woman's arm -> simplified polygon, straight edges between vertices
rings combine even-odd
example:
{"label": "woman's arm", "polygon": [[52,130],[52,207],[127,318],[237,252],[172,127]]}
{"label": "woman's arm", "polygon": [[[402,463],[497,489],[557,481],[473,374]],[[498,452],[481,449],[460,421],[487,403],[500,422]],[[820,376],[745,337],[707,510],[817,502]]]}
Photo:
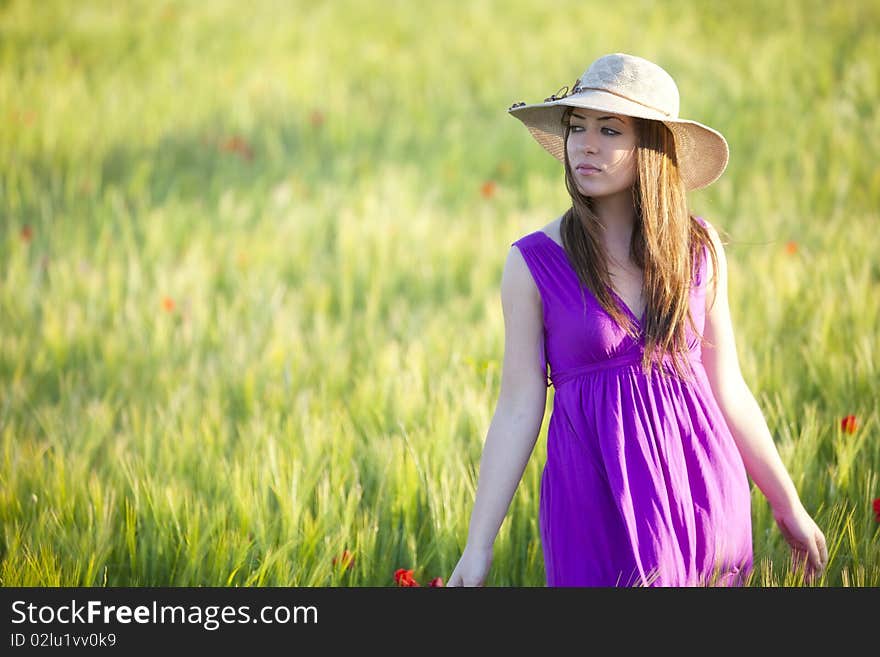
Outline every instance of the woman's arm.
{"label": "woman's arm", "polygon": [[[740,370],[729,308],[727,288],[727,262],[723,246],[716,231],[710,224],[708,230],[714,244],[718,258],[718,277],[716,298],[711,300],[711,280],[707,275],[707,306],[704,336],[712,345],[703,345],[702,360],[712,390],[735,441],[749,475],[768,500],[780,529],[796,552],[801,551],[810,556],[809,565],[820,572],[828,559],[824,537],[804,510],[795,486],[780,457],[763,415]],[[708,267],[710,274],[712,269],[710,260]]]}
{"label": "woman's arm", "polygon": [[481,460],[478,486],[464,554],[447,582],[447,586],[466,585],[481,585],[488,571],[493,544],[535,445],[543,420],[547,392],[546,379],[542,356],[543,326],[541,299],[536,285],[518,248],[512,247],[506,260],[501,283],[501,296],[505,327],[505,342],[500,391],[494,414],[488,430]]}

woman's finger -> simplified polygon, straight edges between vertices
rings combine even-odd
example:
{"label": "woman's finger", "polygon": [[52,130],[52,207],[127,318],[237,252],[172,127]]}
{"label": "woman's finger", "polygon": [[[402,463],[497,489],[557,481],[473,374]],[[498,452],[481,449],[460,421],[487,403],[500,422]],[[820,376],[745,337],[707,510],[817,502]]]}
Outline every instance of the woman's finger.
{"label": "woman's finger", "polygon": [[822,561],[823,565],[827,564],[828,560],[828,552],[825,538],[821,531],[818,532],[817,540]]}
{"label": "woman's finger", "polygon": [[818,541],[814,539],[808,544],[809,562],[813,569],[817,571],[821,569],[822,564],[819,547],[818,546]]}

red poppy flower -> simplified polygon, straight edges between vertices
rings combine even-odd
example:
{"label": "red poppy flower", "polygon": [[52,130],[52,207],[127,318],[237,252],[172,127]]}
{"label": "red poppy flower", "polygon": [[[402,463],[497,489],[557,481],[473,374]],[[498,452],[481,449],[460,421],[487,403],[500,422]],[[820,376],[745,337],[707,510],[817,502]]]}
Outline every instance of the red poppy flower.
{"label": "red poppy flower", "polygon": [[873,510],[875,514],[875,520],[880,523],[880,498],[873,499]]}
{"label": "red poppy flower", "polygon": [[441,577],[437,577],[433,579],[432,579],[429,585],[431,587],[443,587],[444,585],[443,579]]}
{"label": "red poppy flower", "polygon": [[855,415],[846,415],[841,421],[841,430],[847,433],[851,434],[855,432],[858,427],[858,425]]}
{"label": "red poppy flower", "polygon": [[31,242],[33,235],[33,230],[30,225],[26,225],[21,229],[20,236],[23,242]]}
{"label": "red poppy flower", "polygon": [[167,296],[162,298],[162,306],[165,311],[169,313],[173,311],[175,307],[175,303],[173,299]]}
{"label": "red poppy flower", "polygon": [[354,557],[348,550],[343,550],[342,554],[338,557],[335,557],[331,560],[334,566],[341,562],[346,569],[351,569],[353,565]]}
{"label": "red poppy flower", "polygon": [[25,125],[29,125],[33,124],[36,117],[35,112],[31,111],[24,110],[20,112],[14,111],[10,112],[10,116],[13,122],[17,122]]}
{"label": "red poppy flower", "polygon": [[417,581],[413,577],[413,570],[399,569],[395,571],[394,578],[398,587],[418,587],[420,586]]}
{"label": "red poppy flower", "polygon": [[220,146],[221,150],[238,154],[243,158],[249,161],[253,159],[253,151],[249,144],[244,139],[239,136],[233,136],[223,142]]}
{"label": "red poppy flower", "polygon": [[309,119],[310,122],[313,127],[320,127],[324,122],[324,117],[323,113],[317,110],[311,112]]}
{"label": "red poppy flower", "polygon": [[798,245],[796,241],[789,241],[786,245],[786,253],[790,255],[796,254],[798,250]]}
{"label": "red poppy flower", "polygon": [[495,195],[497,188],[496,182],[489,180],[482,184],[481,189],[481,193],[484,198],[491,198]]}

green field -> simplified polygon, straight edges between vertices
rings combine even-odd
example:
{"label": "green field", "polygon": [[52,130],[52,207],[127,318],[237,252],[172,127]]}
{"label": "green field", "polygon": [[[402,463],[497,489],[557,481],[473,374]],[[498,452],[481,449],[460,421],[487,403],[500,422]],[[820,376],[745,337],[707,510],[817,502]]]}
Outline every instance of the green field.
{"label": "green field", "polygon": [[[871,505],[880,495],[880,167],[880,2],[557,2],[381,2],[97,2],[0,1],[0,582],[4,586],[393,586],[395,569],[412,569],[419,584],[450,575],[464,545],[482,448],[499,389],[503,339],[499,278],[511,242],[556,217],[569,206],[561,168],[505,110],[516,101],[536,102],[575,80],[592,60],[608,52],[630,52],[657,61],[674,75],[682,94],[681,114],[722,130],[731,145],[731,165],[715,185],[690,195],[691,207],[727,235],[731,305],[741,366],[807,508],[827,535],[831,560],[820,586],[880,585],[880,528]],[[536,513],[552,389],[539,442],[497,541],[489,585],[542,586],[545,580]],[[753,486],[755,585],[800,585],[765,499]],[[855,431],[842,431],[841,420],[855,415]],[[338,558],[346,549],[355,557],[349,568]]]}

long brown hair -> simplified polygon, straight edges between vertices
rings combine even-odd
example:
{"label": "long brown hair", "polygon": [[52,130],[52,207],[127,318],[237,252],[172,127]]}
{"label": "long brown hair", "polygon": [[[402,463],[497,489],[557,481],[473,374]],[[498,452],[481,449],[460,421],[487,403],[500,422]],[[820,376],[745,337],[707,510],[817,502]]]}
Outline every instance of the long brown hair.
{"label": "long brown hair", "polygon": [[[654,364],[669,353],[675,372],[684,379],[692,371],[685,355],[687,349],[685,320],[689,323],[701,342],[705,341],[696,329],[689,307],[689,295],[705,246],[713,262],[713,271],[717,272],[717,254],[707,231],[688,210],[685,188],[678,170],[673,133],[661,122],[635,118],[637,135],[635,180],[632,187],[635,221],[630,243],[630,258],[644,273],[644,287],[647,304],[642,328],[645,342],[642,364],[643,371],[648,374]],[[563,215],[560,228],[563,245],[581,281],[609,314],[633,339],[639,339],[638,328],[614,299],[606,258],[601,239],[602,226],[593,210],[592,200],[577,189],[565,147],[565,184],[572,200],[572,207]],[[563,116],[565,144],[569,138],[571,108]],[[717,287],[717,276],[713,276],[713,300]],[[662,375],[666,374],[664,367],[658,367]]]}

